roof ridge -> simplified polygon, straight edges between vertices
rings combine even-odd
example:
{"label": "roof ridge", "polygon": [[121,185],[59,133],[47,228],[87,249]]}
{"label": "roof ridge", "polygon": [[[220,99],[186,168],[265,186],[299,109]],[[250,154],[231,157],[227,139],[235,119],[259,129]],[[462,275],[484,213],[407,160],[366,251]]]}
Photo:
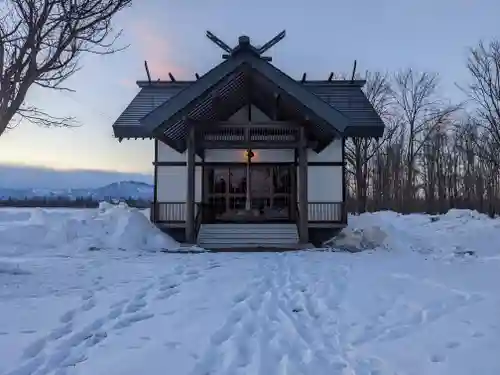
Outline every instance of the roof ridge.
{"label": "roof ridge", "polygon": [[[342,86],[363,87],[367,80],[356,79],[358,80],[308,80],[303,82],[299,79],[295,80],[295,81],[302,84],[307,86],[312,85],[337,86]],[[167,80],[159,80],[150,82],[146,80],[139,80],[135,82],[139,88],[152,87],[167,87],[184,86],[192,84],[198,81],[196,80],[177,80],[173,81]]]}

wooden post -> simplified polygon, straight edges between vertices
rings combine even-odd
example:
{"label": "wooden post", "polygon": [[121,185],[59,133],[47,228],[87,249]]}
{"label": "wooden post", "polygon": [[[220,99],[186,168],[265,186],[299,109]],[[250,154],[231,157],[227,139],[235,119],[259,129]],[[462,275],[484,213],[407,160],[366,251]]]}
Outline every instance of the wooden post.
{"label": "wooden post", "polygon": [[296,222],[297,220],[297,205],[298,199],[297,194],[298,196],[297,189],[297,166],[296,162],[297,158],[297,151],[295,148],[295,159],[294,157],[295,162],[290,170],[291,187],[290,214],[290,218]]}
{"label": "wooden post", "polygon": [[186,242],[193,243],[197,240],[195,238],[194,217],[195,183],[195,129],[192,124],[189,133],[187,143],[187,186],[186,209],[185,228],[186,238]]}
{"label": "wooden post", "polygon": [[302,126],[299,131],[300,133],[300,139],[298,151],[299,171],[299,187],[298,185],[299,193],[299,227],[300,241],[303,243],[308,243],[308,188],[307,151],[307,144],[304,129]]}
{"label": "wooden post", "polygon": [[155,138],[155,146],[154,173],[154,188],[153,203],[151,207],[150,217],[150,221],[154,223],[156,223],[158,219],[157,213],[158,199],[158,168],[157,164],[158,160],[159,148],[158,144],[159,140]]}

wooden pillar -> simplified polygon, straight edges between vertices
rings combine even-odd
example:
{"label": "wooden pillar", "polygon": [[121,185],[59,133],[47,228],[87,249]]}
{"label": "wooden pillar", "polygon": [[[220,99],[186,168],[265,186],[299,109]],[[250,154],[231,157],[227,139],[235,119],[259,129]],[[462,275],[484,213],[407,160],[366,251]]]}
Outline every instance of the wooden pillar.
{"label": "wooden pillar", "polygon": [[299,182],[298,186],[299,194],[299,229],[300,241],[303,243],[309,243],[308,234],[308,177],[307,154],[307,144],[304,129],[302,126],[300,129],[300,140],[298,150],[299,172]]}
{"label": "wooden pillar", "polygon": [[154,188],[153,203],[151,208],[150,217],[150,221],[154,223],[156,223],[158,219],[157,211],[158,203],[158,164],[157,166],[158,160],[159,147],[158,144],[159,140],[155,138],[154,142],[155,146],[155,150],[154,169]]}
{"label": "wooden pillar", "polygon": [[192,124],[189,133],[187,143],[187,186],[186,209],[185,228],[186,242],[191,243],[195,243],[195,227],[194,218],[195,208],[194,204],[195,196],[195,130]]}

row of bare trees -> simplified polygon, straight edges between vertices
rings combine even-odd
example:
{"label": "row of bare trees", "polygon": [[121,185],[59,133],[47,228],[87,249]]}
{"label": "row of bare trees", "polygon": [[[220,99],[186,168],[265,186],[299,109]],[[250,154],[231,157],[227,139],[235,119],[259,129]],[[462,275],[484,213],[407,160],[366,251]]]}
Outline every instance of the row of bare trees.
{"label": "row of bare trees", "polygon": [[356,212],[390,209],[405,213],[414,212],[442,213],[451,208],[470,208],[493,215],[500,209],[500,43],[496,40],[486,45],[482,43],[471,49],[467,64],[470,79],[461,89],[468,99],[461,103],[452,103],[440,95],[438,75],[409,69],[392,75],[379,73],[368,73],[366,78],[365,93],[386,124],[387,129],[383,138],[378,140],[354,139],[348,141],[346,152],[348,171],[350,210]]}

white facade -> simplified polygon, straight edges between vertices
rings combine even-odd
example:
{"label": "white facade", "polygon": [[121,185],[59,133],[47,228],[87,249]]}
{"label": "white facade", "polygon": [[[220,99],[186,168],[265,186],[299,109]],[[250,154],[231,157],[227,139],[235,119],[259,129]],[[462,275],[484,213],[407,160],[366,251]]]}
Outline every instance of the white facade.
{"label": "white facade", "polygon": [[[342,139],[336,139],[319,154],[309,148],[308,153],[308,202],[342,202],[344,185],[342,164],[343,160]],[[157,202],[177,202],[181,203],[186,201],[187,187],[187,153],[179,153],[159,140],[158,142],[156,160],[159,164],[157,168]],[[254,156],[251,163],[295,163],[295,153],[293,149],[252,149]],[[245,163],[245,149],[207,149],[205,153],[205,163]],[[200,203],[202,195],[202,167],[197,164],[195,172],[195,201]],[[264,123],[271,120],[257,108],[252,105],[251,110],[251,117],[253,122]],[[248,121],[248,107],[244,107],[234,114],[228,121],[241,122]],[[201,162],[201,158],[196,156],[195,162]],[[297,167],[297,182],[299,172]]]}
{"label": "white facade", "polygon": [[[309,202],[343,202],[343,191],[342,144],[342,140],[336,140],[318,154],[312,150],[308,150],[308,198]],[[158,147],[156,179],[157,187],[157,202],[186,202],[187,182],[186,153],[181,154],[158,140]],[[254,157],[251,163],[294,163],[295,159],[294,150],[290,149],[254,149]],[[245,163],[245,149],[211,149],[205,151],[205,163]],[[195,201],[200,203],[202,194],[202,167],[197,164],[195,172]],[[197,157],[196,161],[201,163],[201,158]],[[340,165],[331,165],[336,162]]]}

